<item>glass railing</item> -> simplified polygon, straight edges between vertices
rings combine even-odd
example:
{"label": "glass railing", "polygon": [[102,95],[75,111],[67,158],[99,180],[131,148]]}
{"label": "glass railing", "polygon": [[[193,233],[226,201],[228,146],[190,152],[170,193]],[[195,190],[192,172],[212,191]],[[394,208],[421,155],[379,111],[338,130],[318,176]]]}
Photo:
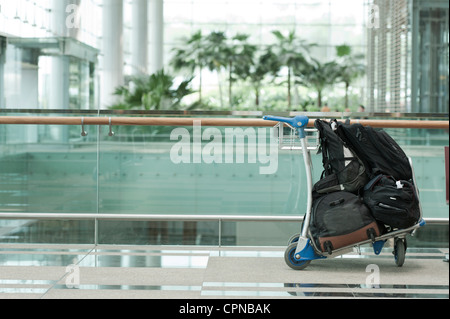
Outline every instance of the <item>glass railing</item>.
{"label": "glass railing", "polygon": [[[244,246],[283,246],[291,235],[299,232],[306,203],[305,171],[301,151],[269,148],[274,132],[271,127],[192,127],[125,125],[116,126],[80,125],[0,125],[0,243],[117,244]],[[425,219],[432,221],[429,226],[418,232],[415,241],[418,246],[448,246],[448,207],[446,203],[444,149],[448,144],[448,131],[444,129],[397,129],[386,129],[396,139],[413,161]],[[180,113],[64,111],[55,112],[13,110],[0,112],[0,116],[79,117],[136,117],[261,118],[263,113]],[[409,118],[414,119],[449,120],[444,116],[407,114],[397,115],[336,113],[328,116],[339,118],[363,118],[392,120]],[[312,155],[314,181],[318,180],[321,173],[321,155]],[[233,145],[228,144],[230,136],[234,136]],[[311,118],[324,116],[315,112]],[[180,144],[184,137],[189,144]],[[83,128],[87,135],[81,136]],[[102,216],[96,220],[92,215]]]}

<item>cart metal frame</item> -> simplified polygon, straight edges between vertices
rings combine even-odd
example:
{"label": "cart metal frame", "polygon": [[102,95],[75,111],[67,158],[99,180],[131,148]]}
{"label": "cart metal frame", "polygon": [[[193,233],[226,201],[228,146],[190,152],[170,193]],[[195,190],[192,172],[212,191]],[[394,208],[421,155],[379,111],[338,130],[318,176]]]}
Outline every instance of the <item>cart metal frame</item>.
{"label": "cart metal frame", "polygon": [[[320,251],[311,238],[309,226],[311,218],[311,213],[313,201],[312,194],[313,184],[312,173],[311,150],[317,149],[319,142],[319,138],[314,140],[318,142],[316,146],[308,144],[307,127],[310,119],[306,116],[297,116],[293,118],[286,118],[274,116],[265,116],[264,120],[278,122],[275,128],[278,135],[281,149],[300,149],[302,151],[306,173],[306,180],[308,192],[307,197],[306,213],[301,228],[300,233],[293,236],[289,239],[287,248],[285,254],[285,262],[292,268],[296,270],[301,270],[307,267],[312,260],[323,259],[337,257],[352,251],[356,247],[367,244],[372,244],[375,255],[379,255],[388,240],[394,239],[394,256],[396,265],[400,267],[403,266],[407,246],[406,241],[407,234],[414,235],[418,228],[425,226],[422,208],[419,200],[420,214],[419,222],[413,226],[405,229],[394,230],[375,238],[375,240],[368,240],[356,243],[333,251],[331,255],[327,255]],[[419,194],[413,167],[411,159],[409,159],[413,172],[413,180],[417,194]],[[284,123],[292,130],[288,137],[284,136]],[[296,135],[300,142],[300,146],[295,146],[292,138]]]}

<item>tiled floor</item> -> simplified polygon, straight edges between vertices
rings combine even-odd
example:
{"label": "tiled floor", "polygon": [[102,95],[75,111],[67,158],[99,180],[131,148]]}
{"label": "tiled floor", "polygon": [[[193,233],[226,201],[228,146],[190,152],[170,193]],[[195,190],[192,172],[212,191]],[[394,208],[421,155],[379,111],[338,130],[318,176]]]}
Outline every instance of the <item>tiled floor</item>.
{"label": "tiled floor", "polygon": [[301,272],[292,270],[284,264],[284,248],[222,248],[131,246],[102,246],[0,245],[0,299],[31,298],[35,299],[112,298],[184,299],[259,298],[414,298],[449,298],[449,276],[448,263],[443,261],[449,249],[408,249],[405,265],[401,268],[396,267],[390,248],[385,248],[380,256],[375,256],[370,249],[363,249],[361,254],[353,253],[336,258],[312,262],[310,266]]}

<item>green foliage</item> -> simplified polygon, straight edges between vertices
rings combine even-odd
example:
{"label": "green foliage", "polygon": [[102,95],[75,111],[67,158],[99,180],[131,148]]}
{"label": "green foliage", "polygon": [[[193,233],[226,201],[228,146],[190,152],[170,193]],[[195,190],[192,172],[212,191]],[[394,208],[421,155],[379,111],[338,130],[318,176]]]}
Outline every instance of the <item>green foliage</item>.
{"label": "green foliage", "polygon": [[339,78],[345,85],[345,109],[349,109],[349,93],[348,95],[349,88],[352,82],[361,76],[365,75],[365,65],[361,62],[365,56],[361,55],[353,55],[350,46],[346,45],[336,46],[336,53],[339,58],[340,70]]}
{"label": "green foliage", "polygon": [[[331,99],[340,104],[338,108],[348,109],[350,99],[354,104],[355,96],[351,94],[351,84],[365,73],[365,67],[362,62],[363,56],[353,54],[350,46],[344,44],[336,47],[336,59],[332,61],[319,61],[311,56],[311,50],[317,46],[302,39],[293,31],[285,33],[279,30],[273,30],[274,44],[260,47],[251,43],[249,34],[236,34],[231,36],[221,31],[214,31],[204,35],[201,30],[194,33],[189,37],[182,38],[179,45],[172,50],[173,56],[168,65],[175,71],[176,78],[162,71],[147,77],[133,77],[128,85],[117,88],[115,93],[120,99],[112,108],[142,109],[153,110],[165,109],[214,110],[244,109],[275,110],[280,111],[291,110],[314,111],[319,110],[326,92],[327,101]],[[203,73],[206,69],[217,74],[219,81],[219,91],[204,92],[203,83]],[[193,78],[198,78],[198,100],[185,105],[181,104],[182,99],[195,92],[190,88]],[[177,85],[175,83],[179,76],[187,73],[190,78]],[[340,97],[333,96],[336,87],[340,87]],[[224,96],[228,96],[228,107],[224,103]],[[223,89],[225,82],[228,89],[225,94]],[[283,78],[280,84],[279,78]]]}
{"label": "green foliage", "polygon": [[159,110],[162,108],[176,108],[184,97],[193,93],[192,89],[190,87],[192,78],[183,81],[177,86],[175,85],[173,76],[166,74],[164,70],[158,72],[147,77],[132,77],[128,85],[126,86],[121,86],[116,89],[114,95],[118,96],[120,100],[110,108],[115,109],[134,109]]}
{"label": "green foliage", "polygon": [[341,68],[337,63],[333,61],[325,63],[322,63],[315,59],[312,59],[311,63],[306,63],[302,71],[296,73],[298,83],[307,87],[313,89],[317,92],[317,104],[319,108],[322,106],[322,94],[325,88],[329,87],[336,83],[341,74],[340,75]]}
{"label": "green foliage", "polygon": [[288,93],[287,91],[288,108],[291,109],[292,103],[291,91],[292,83],[292,75],[296,73],[300,73],[304,71],[304,69],[308,67],[310,49],[317,45],[308,43],[304,40],[297,37],[294,31],[289,32],[287,36],[283,35],[281,31],[276,30],[271,33],[274,35],[278,42],[275,48],[275,52],[279,59],[281,66],[287,67],[288,71],[287,79]]}
{"label": "green foliage", "polygon": [[199,97],[198,102],[202,103],[202,72],[205,67],[209,65],[208,60],[210,56],[208,50],[210,47],[206,39],[200,29],[189,38],[183,38],[181,46],[173,49],[174,52],[174,56],[169,64],[173,67],[175,71],[186,70],[191,74],[194,75],[197,69],[200,80]]}
{"label": "green foliage", "polygon": [[351,53],[351,47],[347,45],[344,44],[344,45],[337,46],[336,49],[337,56],[340,57],[349,56]]}

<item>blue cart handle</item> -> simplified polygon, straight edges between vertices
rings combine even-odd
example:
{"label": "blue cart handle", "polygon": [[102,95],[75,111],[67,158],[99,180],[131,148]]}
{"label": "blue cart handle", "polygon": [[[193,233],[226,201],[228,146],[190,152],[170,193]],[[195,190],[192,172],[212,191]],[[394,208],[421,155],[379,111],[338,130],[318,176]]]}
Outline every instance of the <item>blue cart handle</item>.
{"label": "blue cart handle", "polygon": [[280,122],[286,123],[293,127],[298,129],[299,135],[300,138],[304,138],[305,134],[304,130],[306,126],[307,126],[309,122],[309,117],[300,115],[293,118],[287,118],[275,116],[264,116],[263,118],[264,120]]}

